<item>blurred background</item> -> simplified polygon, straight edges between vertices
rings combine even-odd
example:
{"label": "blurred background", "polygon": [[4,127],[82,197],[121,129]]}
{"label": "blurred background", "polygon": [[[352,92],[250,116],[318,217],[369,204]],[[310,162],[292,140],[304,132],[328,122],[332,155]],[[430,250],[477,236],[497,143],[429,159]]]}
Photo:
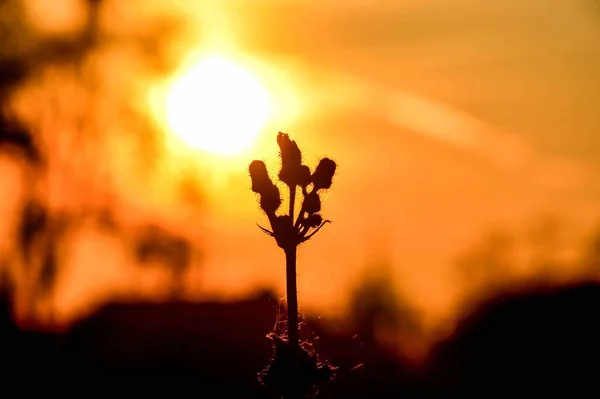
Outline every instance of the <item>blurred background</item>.
{"label": "blurred background", "polygon": [[[340,167],[324,206],[324,217],[333,221],[299,251],[298,286],[301,313],[325,331],[346,331],[356,344],[374,341],[420,365],[434,345],[450,336],[465,315],[495,294],[530,286],[557,287],[600,279],[600,3],[595,0],[507,0],[495,3],[470,0],[223,1],[1,0],[0,5],[0,280],[11,318],[22,331],[66,332],[106,308],[133,324],[136,303],[174,317],[167,304],[228,306],[271,297],[263,311],[267,330],[281,317],[277,304],[285,297],[284,255],[256,225],[267,223],[250,188],[247,166],[252,159],[265,159],[273,176],[277,172],[276,132],[289,132],[312,167],[324,156],[334,158]],[[202,318],[184,310],[186,323],[202,323]],[[161,319],[144,306],[145,319]]]}

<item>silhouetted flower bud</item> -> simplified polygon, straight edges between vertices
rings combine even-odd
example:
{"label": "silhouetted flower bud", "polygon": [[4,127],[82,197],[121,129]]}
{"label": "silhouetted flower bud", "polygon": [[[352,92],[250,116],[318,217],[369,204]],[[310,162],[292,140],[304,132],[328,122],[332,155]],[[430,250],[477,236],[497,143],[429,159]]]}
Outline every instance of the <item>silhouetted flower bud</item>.
{"label": "silhouetted flower bud", "polygon": [[311,227],[315,228],[320,226],[323,220],[321,216],[321,215],[315,213],[311,215],[305,220],[304,224],[310,227]]}
{"label": "silhouetted flower bud", "polygon": [[290,139],[288,135],[281,132],[279,132],[277,138],[277,142],[280,148],[281,159],[282,161],[282,166],[278,176],[281,181],[285,183],[290,187],[298,184],[301,171],[301,152],[296,142]]}
{"label": "silhouetted flower bud", "polygon": [[249,172],[251,177],[252,183],[252,191],[261,194],[272,186],[272,182],[269,176],[265,163],[262,161],[255,160],[250,163],[249,168]]}
{"label": "silhouetted flower bud", "polygon": [[310,214],[312,214],[320,211],[321,207],[321,202],[319,197],[317,193],[313,192],[305,196],[303,206],[304,206],[304,210]]}
{"label": "silhouetted flower bud", "polygon": [[278,209],[281,204],[281,200],[280,193],[278,187],[272,184],[266,187],[261,193],[260,204],[262,209],[267,213],[274,213]]}
{"label": "silhouetted flower bud", "polygon": [[323,189],[327,189],[331,187],[333,177],[335,173],[336,169],[336,163],[332,160],[328,158],[323,158],[319,163],[315,171],[312,176],[312,181],[314,185],[314,190]]}

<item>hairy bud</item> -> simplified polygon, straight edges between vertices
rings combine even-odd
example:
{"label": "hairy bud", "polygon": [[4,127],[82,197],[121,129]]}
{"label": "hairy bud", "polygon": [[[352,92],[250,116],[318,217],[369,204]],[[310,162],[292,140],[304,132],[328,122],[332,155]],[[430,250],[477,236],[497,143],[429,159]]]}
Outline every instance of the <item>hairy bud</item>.
{"label": "hairy bud", "polygon": [[267,213],[274,213],[278,209],[281,204],[281,200],[280,193],[278,187],[272,184],[266,188],[261,192],[260,205],[263,210]]}
{"label": "hairy bud", "polygon": [[332,180],[336,170],[336,163],[332,160],[328,158],[323,158],[319,163],[315,171],[312,176],[312,181],[314,185],[315,190],[324,189],[330,188],[332,184]]}
{"label": "hairy bud", "polygon": [[296,142],[290,139],[288,135],[281,132],[279,132],[277,138],[277,142],[280,148],[280,152],[282,165],[278,176],[281,181],[291,187],[297,185],[299,181],[301,172],[301,152]]}
{"label": "hairy bud", "polygon": [[261,194],[268,190],[273,185],[268,173],[265,163],[263,161],[255,160],[250,163],[249,168],[249,172],[251,177],[252,183],[252,191]]}
{"label": "hairy bud", "polygon": [[305,196],[303,206],[304,206],[304,210],[310,214],[316,213],[320,211],[321,207],[321,202],[319,196],[316,192],[313,192]]}
{"label": "hairy bud", "polygon": [[320,226],[323,221],[321,215],[315,213],[311,215],[305,220],[304,224],[310,227],[311,227],[315,228]]}

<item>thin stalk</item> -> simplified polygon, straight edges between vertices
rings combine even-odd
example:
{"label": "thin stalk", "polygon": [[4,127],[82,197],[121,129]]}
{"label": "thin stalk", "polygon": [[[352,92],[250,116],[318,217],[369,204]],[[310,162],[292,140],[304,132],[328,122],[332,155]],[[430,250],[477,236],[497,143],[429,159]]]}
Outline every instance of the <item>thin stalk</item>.
{"label": "thin stalk", "polygon": [[294,210],[295,204],[296,190],[296,186],[294,185],[289,187],[289,191],[290,189],[290,198],[289,211],[289,215],[292,221],[292,225],[294,222]]}
{"label": "thin stalk", "polygon": [[[294,227],[297,228],[299,227],[302,220],[302,217],[305,211],[305,203],[303,202],[299,212],[298,217],[294,224]],[[306,188],[303,188],[303,194],[305,198],[309,193],[307,192]],[[311,190],[311,194],[315,191],[314,188]]]}
{"label": "thin stalk", "polygon": [[297,294],[296,271],[296,255],[297,247],[294,245],[285,249],[286,261],[287,310],[288,314],[288,331],[289,343],[294,346],[298,346],[299,342],[298,333],[298,303]]}
{"label": "thin stalk", "polygon": [[[297,346],[299,342],[298,335],[298,307],[296,273],[296,251],[297,247],[295,243],[285,248],[286,260],[286,277],[287,299],[288,325],[288,334],[290,345]],[[294,213],[296,190],[296,184],[289,187],[290,197],[289,212],[292,222],[294,222]]]}

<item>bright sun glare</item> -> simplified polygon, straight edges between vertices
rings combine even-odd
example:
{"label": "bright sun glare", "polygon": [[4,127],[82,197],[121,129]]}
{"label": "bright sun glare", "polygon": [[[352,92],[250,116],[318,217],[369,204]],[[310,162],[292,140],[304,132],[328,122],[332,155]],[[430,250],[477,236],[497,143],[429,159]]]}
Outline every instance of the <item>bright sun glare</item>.
{"label": "bright sun glare", "polygon": [[271,101],[267,90],[259,80],[243,67],[221,56],[204,57],[186,71],[175,82],[167,95],[166,112],[167,122],[173,133],[189,146],[217,154],[230,155],[239,153],[250,147],[267,121],[271,111]]}

